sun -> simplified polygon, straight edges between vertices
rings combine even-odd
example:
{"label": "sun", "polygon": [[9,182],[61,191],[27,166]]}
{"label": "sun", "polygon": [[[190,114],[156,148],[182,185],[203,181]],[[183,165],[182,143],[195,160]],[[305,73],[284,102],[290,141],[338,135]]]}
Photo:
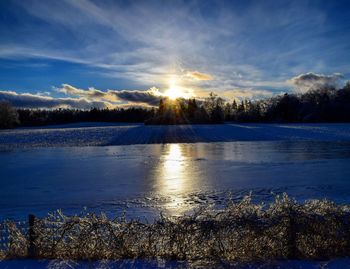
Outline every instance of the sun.
{"label": "sun", "polygon": [[163,94],[169,98],[169,99],[174,100],[178,98],[183,96],[184,95],[182,91],[182,90],[175,86],[173,86],[169,88],[169,89]]}
{"label": "sun", "polygon": [[162,95],[172,100],[175,100],[179,98],[183,98],[187,99],[190,98],[194,96],[193,91],[192,89],[186,88],[181,85],[181,81],[176,77],[171,77],[169,81],[168,82],[169,87],[168,88]]}

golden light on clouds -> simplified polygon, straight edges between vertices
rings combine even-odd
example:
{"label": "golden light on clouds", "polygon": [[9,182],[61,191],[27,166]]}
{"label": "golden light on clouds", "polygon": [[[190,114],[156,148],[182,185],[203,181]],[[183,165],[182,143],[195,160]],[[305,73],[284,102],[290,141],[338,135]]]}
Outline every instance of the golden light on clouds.
{"label": "golden light on clouds", "polygon": [[188,72],[187,71],[186,76],[196,80],[201,80],[206,81],[213,80],[213,76],[212,76],[209,74],[203,73],[196,71],[191,71],[193,72]]}

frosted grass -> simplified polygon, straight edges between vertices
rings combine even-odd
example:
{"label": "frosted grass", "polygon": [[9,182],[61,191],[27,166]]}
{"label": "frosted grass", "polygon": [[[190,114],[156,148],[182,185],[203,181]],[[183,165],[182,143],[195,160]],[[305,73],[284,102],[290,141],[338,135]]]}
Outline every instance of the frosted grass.
{"label": "frosted grass", "polygon": [[350,256],[350,205],[339,205],[327,200],[313,200],[303,203],[299,203],[285,195],[275,197],[277,199],[271,204],[253,204],[250,195],[237,203],[232,202],[225,208],[221,210],[214,210],[210,208],[204,208],[192,214],[179,217],[165,217],[161,215],[158,219],[151,223],[139,220],[127,220],[123,217],[110,220],[103,213],[99,215],[87,214],[80,216],[65,216],[59,211],[42,219],[36,219],[33,229],[35,235],[32,242],[32,250],[28,234],[17,228],[16,224],[8,221],[5,225],[9,236],[7,247],[1,250],[1,259],[25,258],[75,260],[83,260],[158,259],[184,261],[192,263],[201,262],[216,263],[249,262],[262,262],[274,260],[301,259],[322,260]]}

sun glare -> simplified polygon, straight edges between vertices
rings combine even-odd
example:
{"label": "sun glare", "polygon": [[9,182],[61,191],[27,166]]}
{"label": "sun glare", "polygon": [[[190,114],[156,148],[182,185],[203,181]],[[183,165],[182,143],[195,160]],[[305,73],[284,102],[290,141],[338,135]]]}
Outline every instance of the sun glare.
{"label": "sun glare", "polygon": [[182,96],[184,95],[180,89],[174,86],[172,86],[172,87],[168,89],[165,93],[165,97],[166,96],[171,99],[174,100],[180,97],[184,97]]}
{"label": "sun glare", "polygon": [[169,88],[164,92],[164,96],[168,97],[169,99],[174,100],[178,98],[189,98],[193,96],[193,91],[186,88],[184,88],[178,85],[178,80],[174,78],[171,78],[169,82]]}

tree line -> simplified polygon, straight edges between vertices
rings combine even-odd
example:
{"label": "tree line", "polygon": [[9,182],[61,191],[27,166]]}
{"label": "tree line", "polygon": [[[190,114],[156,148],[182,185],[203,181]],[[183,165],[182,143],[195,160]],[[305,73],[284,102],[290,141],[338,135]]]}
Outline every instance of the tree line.
{"label": "tree line", "polygon": [[242,122],[324,122],[350,122],[350,82],[347,82],[345,86],[339,90],[332,87],[326,87],[319,89],[310,90],[304,93],[296,94],[289,94],[287,93],[270,98],[255,101],[245,100],[238,104],[235,102],[225,105],[225,119]]}
{"label": "tree line", "polygon": [[201,100],[180,98],[173,100],[167,98],[161,99],[158,108],[146,108],[138,107],[107,109],[101,109],[93,108],[89,110],[63,109],[48,110],[44,109],[14,109],[9,102],[0,102],[0,128],[9,128],[17,126],[34,126],[80,122],[145,122],[145,124],[187,124],[210,123],[222,123],[226,121],[251,122],[350,122],[350,81],[342,89],[327,87],[302,93],[285,94],[259,100],[246,100],[227,102],[222,98],[212,93],[206,98]]}
{"label": "tree line", "polygon": [[197,123],[223,123],[224,121],[277,123],[282,122],[286,123],[299,122],[350,122],[350,82],[340,89],[336,89],[332,87],[324,87],[320,89],[310,90],[304,93],[287,93],[269,98],[258,100],[251,100],[247,99],[239,101],[227,102],[223,99],[212,93],[205,99],[200,101],[193,99],[178,99],[174,101],[167,99],[161,100],[159,107],[154,117],[146,121],[146,123],[153,124],[174,124]]}
{"label": "tree line", "polygon": [[225,102],[222,98],[211,92],[208,97],[204,100],[188,99],[180,98],[173,100],[166,98],[162,99],[156,112],[155,116],[145,121],[145,124],[173,124],[216,123],[223,123],[225,120],[224,110],[224,106]]}
{"label": "tree line", "polygon": [[112,109],[101,109],[93,108],[89,110],[67,109],[62,109],[62,108],[50,110],[46,109],[16,109],[6,102],[0,102],[0,128],[10,128],[18,126],[38,126],[58,124],[63,124],[81,122],[143,122],[151,117],[155,114],[156,109],[142,108],[136,107]]}

